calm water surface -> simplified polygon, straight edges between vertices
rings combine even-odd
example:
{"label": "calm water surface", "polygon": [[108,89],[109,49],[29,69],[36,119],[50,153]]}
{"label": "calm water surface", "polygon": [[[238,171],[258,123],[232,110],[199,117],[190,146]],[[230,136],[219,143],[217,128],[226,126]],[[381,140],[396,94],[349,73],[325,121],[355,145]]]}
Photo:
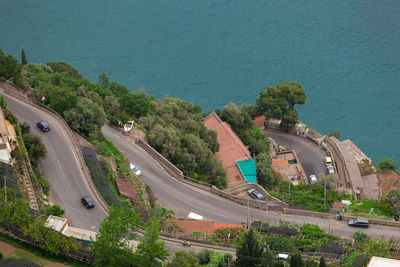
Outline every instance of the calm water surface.
{"label": "calm water surface", "polygon": [[29,62],[44,63],[50,61],[64,61],[72,65],[92,81],[96,81],[99,74],[104,71],[111,79],[127,86],[132,90],[142,88],[160,98],[166,95],[181,98],[202,106],[206,112],[221,107],[231,102],[254,104],[259,92],[267,86],[287,81],[298,81],[306,88],[307,100],[305,105],[299,108],[300,118],[311,127],[325,134],[338,129],[344,138],[350,138],[377,163],[383,157],[392,158],[400,166],[400,0],[378,1],[321,1],[317,0],[291,1],[212,0],[192,1],[145,1],[123,0],[118,1],[90,0],[84,1],[0,0],[0,48],[20,59],[20,49],[25,48]]}

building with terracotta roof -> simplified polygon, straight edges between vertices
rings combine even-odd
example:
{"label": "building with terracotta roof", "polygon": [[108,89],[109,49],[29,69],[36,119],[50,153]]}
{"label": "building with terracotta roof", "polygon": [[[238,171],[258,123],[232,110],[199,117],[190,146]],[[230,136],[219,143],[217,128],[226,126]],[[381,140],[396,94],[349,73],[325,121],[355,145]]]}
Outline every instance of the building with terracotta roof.
{"label": "building with terracotta roof", "polygon": [[280,173],[295,185],[299,184],[301,182],[305,181],[306,176],[298,159],[295,151],[293,150],[289,151],[281,152],[277,153],[277,158],[276,160],[272,160],[271,167],[275,170]]}
{"label": "building with terracotta roof", "polygon": [[240,185],[245,183],[245,180],[238,167],[237,162],[251,159],[251,155],[248,149],[236,135],[227,123],[223,122],[215,112],[213,112],[204,119],[204,123],[207,129],[217,132],[217,140],[219,144],[219,151],[215,153],[215,156],[221,161],[223,166],[227,173],[228,187],[229,188]]}

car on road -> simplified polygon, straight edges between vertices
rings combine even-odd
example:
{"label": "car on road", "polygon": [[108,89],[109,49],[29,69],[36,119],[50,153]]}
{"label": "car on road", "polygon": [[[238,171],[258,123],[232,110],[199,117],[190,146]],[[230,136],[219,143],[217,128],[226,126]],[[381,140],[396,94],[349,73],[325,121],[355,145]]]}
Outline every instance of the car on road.
{"label": "car on road", "polygon": [[140,168],[139,170],[133,163],[130,163],[130,168],[132,172],[133,173],[138,176],[141,174]]}
{"label": "car on road", "polygon": [[81,196],[81,201],[84,206],[88,209],[92,208],[94,207],[94,203],[91,197],[87,195],[82,197]]}
{"label": "car on road", "polygon": [[315,176],[317,175],[310,175],[309,178],[309,183],[311,184],[319,182],[318,181],[317,177]]}
{"label": "car on road", "polygon": [[369,223],[367,219],[360,218],[356,218],[354,219],[350,219],[348,223],[349,226],[354,227],[368,228],[369,227]]}
{"label": "car on road", "polygon": [[326,156],[325,158],[325,162],[326,166],[332,166],[332,158],[330,156]]}
{"label": "car on road", "polygon": [[124,126],[124,131],[125,133],[129,133],[132,129],[134,125],[134,121],[128,121]]}
{"label": "car on road", "polygon": [[260,200],[265,200],[265,198],[258,190],[254,189],[249,189],[248,192],[249,195],[254,198]]}
{"label": "car on road", "polygon": [[327,166],[328,173],[331,174],[335,173],[335,171],[333,166]]}
{"label": "car on road", "polygon": [[48,122],[43,121],[39,121],[38,123],[37,121],[37,126],[42,132],[46,132],[50,131],[50,128],[48,124],[46,123]]}

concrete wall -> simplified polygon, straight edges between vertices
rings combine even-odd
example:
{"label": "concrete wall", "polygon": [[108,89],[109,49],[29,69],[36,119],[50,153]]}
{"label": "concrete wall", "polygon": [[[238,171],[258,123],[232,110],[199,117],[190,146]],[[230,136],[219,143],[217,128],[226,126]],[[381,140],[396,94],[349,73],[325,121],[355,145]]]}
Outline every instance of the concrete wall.
{"label": "concrete wall", "polygon": [[138,142],[139,146],[140,146],[158,162],[171,176],[177,179],[183,179],[183,172],[180,170],[163,156],[159,153],[153,148],[145,142],[139,139]]}
{"label": "concrete wall", "polygon": [[319,218],[327,218],[331,219],[335,218],[336,215],[327,213],[316,212],[304,210],[292,209],[286,208],[282,211],[286,214],[290,214],[303,216],[307,216]]}
{"label": "concrete wall", "polygon": [[223,191],[214,186],[206,184],[202,184],[189,178],[184,176],[182,172],[175,166],[148,144],[138,139],[138,144],[156,160],[170,175],[180,181],[192,186],[215,194],[222,197],[233,201],[243,205],[248,205],[248,198],[232,195],[232,193],[249,189],[254,188],[258,190],[265,196],[268,201],[261,201],[253,199],[249,199],[249,206],[260,209],[265,210],[269,210],[270,206],[274,210],[282,210],[282,208],[288,206],[286,203],[279,200],[270,195],[260,186],[256,184],[246,184],[233,188]]}
{"label": "concrete wall", "polygon": [[277,205],[283,207],[281,208],[288,207],[288,204],[272,196],[261,186],[257,184],[249,183],[238,186],[225,190],[222,192],[230,194],[234,194],[238,192],[246,191],[246,193],[249,189],[253,188],[257,190],[264,195],[265,199],[268,201],[270,206],[273,205]]}

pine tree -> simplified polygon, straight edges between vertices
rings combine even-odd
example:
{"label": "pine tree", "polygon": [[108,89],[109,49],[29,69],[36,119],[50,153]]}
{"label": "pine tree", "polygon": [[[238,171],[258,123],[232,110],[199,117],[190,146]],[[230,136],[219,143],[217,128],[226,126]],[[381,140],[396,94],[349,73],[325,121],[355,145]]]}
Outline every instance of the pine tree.
{"label": "pine tree", "polygon": [[296,254],[292,256],[290,262],[290,267],[302,267],[303,264],[300,254]]}
{"label": "pine tree", "polygon": [[28,64],[28,61],[27,61],[25,52],[23,48],[22,47],[21,54],[21,59],[22,65],[24,65]]}
{"label": "pine tree", "polygon": [[326,267],[326,265],[324,257],[322,257],[320,258],[319,267]]}
{"label": "pine tree", "polygon": [[263,253],[262,248],[261,249],[255,233],[253,229],[250,229],[246,235],[244,239],[242,244],[238,246],[236,253],[237,257],[237,259],[235,262],[235,266],[237,266],[250,267],[259,265],[261,261],[261,257]]}

